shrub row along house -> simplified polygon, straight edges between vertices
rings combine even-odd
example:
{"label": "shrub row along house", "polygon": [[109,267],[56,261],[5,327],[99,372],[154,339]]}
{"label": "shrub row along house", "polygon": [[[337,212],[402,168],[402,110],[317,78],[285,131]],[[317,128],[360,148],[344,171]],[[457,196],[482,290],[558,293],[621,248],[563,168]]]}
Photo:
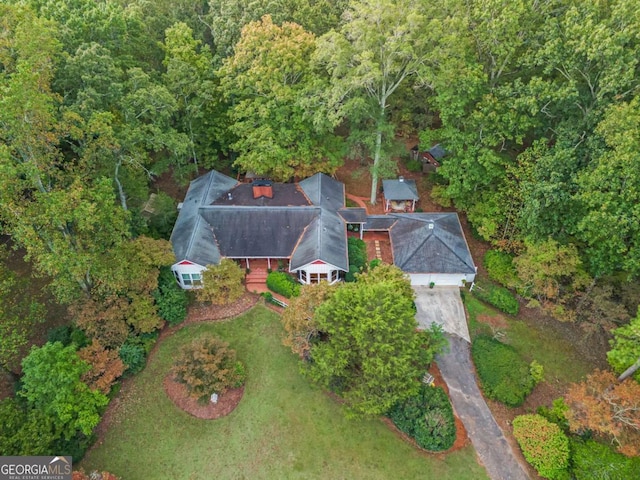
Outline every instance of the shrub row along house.
{"label": "shrub row along house", "polygon": [[345,208],[345,189],[341,182],[320,173],[297,183],[273,183],[267,180],[256,180],[251,183],[242,183],[217,171],[212,171],[191,182],[170,239],[178,261],[171,268],[181,288],[189,289],[202,285],[201,274],[207,265],[217,265],[224,257],[235,260],[248,270],[255,261],[267,262],[268,268],[281,268],[295,275],[304,284],[317,283],[323,280],[333,283],[340,281],[348,270],[347,232],[350,224],[362,232],[388,232],[395,264],[408,274],[413,285],[461,285],[474,280],[476,270],[456,213],[398,213],[368,216],[363,208]]}

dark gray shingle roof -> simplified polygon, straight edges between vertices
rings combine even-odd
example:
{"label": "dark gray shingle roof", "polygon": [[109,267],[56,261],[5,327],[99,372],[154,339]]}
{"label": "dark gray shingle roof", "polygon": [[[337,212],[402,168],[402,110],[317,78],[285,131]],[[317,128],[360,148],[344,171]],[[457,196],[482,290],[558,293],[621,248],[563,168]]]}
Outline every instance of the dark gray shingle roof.
{"label": "dark gray shingle roof", "polygon": [[367,221],[367,212],[365,208],[361,208],[343,208],[338,211],[339,215],[348,223],[363,223]]}
{"label": "dark gray shingle roof", "polygon": [[214,238],[222,257],[289,257],[293,251],[308,224],[320,215],[319,209],[311,207],[304,208],[276,207],[265,208],[259,207],[214,206],[201,209],[201,216],[211,228],[210,233]]}
{"label": "dark gray shingle roof", "polygon": [[398,179],[392,180],[383,180],[383,191],[385,199],[394,201],[399,200],[417,200],[419,199],[415,180],[405,179],[402,180]]}
{"label": "dark gray shingle roof", "polygon": [[388,216],[397,218],[397,222],[390,228],[390,234],[395,264],[404,271],[408,273],[475,273],[475,267],[458,218],[457,213],[415,213],[411,214],[393,214]]}
{"label": "dark gray shingle roof", "polygon": [[363,227],[363,231],[388,231],[397,220],[398,219],[389,215],[368,215],[366,221]]}
{"label": "dark gray shingle roof", "polygon": [[339,182],[323,174],[317,174],[297,184],[273,184],[274,199],[253,199],[250,185],[241,185],[233,179],[213,170],[191,183],[171,236],[171,241],[178,261],[188,260],[201,265],[216,264],[224,257],[291,257],[293,269],[317,260],[321,260],[348,271],[348,262],[345,225],[337,210],[344,207],[344,186]]}
{"label": "dark gray shingle roof", "polygon": [[431,154],[434,159],[439,160],[445,156],[446,156],[446,151],[440,144],[436,144],[436,145],[429,149],[427,153]]}
{"label": "dark gray shingle roof", "polygon": [[211,171],[191,182],[172,232],[170,240],[173,246],[174,252],[178,261],[185,259],[200,265],[217,264],[220,260],[220,253],[212,235],[210,227],[202,218],[199,213],[200,208],[210,204],[224,193],[233,188],[238,182],[232,178],[215,171]]}

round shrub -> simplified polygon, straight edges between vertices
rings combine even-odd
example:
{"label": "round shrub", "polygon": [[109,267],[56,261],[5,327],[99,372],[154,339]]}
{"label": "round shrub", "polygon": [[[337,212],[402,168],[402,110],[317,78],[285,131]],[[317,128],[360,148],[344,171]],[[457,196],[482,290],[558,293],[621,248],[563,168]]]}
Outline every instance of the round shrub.
{"label": "round shrub", "polygon": [[158,278],[158,288],[152,293],[157,306],[159,315],[172,326],[177,325],[186,319],[188,301],[187,292],[179,287],[169,267],[163,267]]}
{"label": "round shrub", "polygon": [[268,274],[266,282],[269,289],[287,298],[290,298],[299,296],[301,285],[290,275],[284,272],[275,271]]}
{"label": "round shrub", "polygon": [[513,432],[526,460],[533,466],[543,478],[552,479],[566,478],[569,462],[569,442],[568,438],[557,425],[536,414],[529,414],[516,417],[513,422]]}
{"label": "round shrub", "polygon": [[224,393],[230,388],[235,388],[240,386],[244,383],[246,375],[244,367],[236,358],[236,352],[230,348],[227,343],[215,337],[209,336],[195,340],[181,349],[174,364],[173,371],[176,380],[185,385],[190,395],[202,402],[207,402],[212,393]]}
{"label": "round shrub", "polygon": [[529,365],[522,359],[513,347],[502,343],[492,337],[481,335],[474,339],[472,345],[472,357],[484,392],[489,398],[494,399],[512,407],[520,406],[524,401],[526,397],[533,389],[536,383],[531,374]]}
{"label": "round shrub", "polygon": [[400,430],[415,439],[416,443],[421,447],[431,451],[441,451],[449,449],[455,441],[456,435],[455,421],[452,408],[445,391],[441,388],[422,385],[418,394],[394,406],[389,413],[389,417]]}

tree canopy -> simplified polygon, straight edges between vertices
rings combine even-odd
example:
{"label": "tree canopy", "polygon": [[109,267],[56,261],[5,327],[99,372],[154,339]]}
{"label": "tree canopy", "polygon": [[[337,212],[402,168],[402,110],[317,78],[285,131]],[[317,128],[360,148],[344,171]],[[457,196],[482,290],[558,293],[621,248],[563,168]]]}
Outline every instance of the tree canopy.
{"label": "tree canopy", "polygon": [[307,373],[318,384],[339,394],[345,400],[349,415],[379,415],[388,411],[393,405],[417,393],[422,375],[434,356],[443,347],[443,337],[440,331],[416,332],[417,325],[410,287],[398,290],[398,278],[404,276],[400,270],[393,266],[398,273],[394,279],[386,272],[376,278],[377,268],[361,276],[357,282],[343,284],[325,301],[316,310],[314,317],[320,340],[312,343]]}

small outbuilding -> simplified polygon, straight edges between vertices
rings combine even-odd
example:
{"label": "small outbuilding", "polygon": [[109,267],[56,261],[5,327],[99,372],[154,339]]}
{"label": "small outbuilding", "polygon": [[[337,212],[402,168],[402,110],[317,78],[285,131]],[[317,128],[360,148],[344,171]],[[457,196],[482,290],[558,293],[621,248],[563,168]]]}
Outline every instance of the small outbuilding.
{"label": "small outbuilding", "polygon": [[441,165],[442,158],[446,156],[447,152],[440,144],[436,144],[427,151],[420,151],[419,145],[415,145],[411,150],[411,156],[413,160],[421,161],[423,168],[423,173],[434,171]]}
{"label": "small outbuilding", "polygon": [[383,192],[385,212],[414,212],[416,203],[419,199],[415,180],[404,179],[402,176],[394,180],[383,180]]}

